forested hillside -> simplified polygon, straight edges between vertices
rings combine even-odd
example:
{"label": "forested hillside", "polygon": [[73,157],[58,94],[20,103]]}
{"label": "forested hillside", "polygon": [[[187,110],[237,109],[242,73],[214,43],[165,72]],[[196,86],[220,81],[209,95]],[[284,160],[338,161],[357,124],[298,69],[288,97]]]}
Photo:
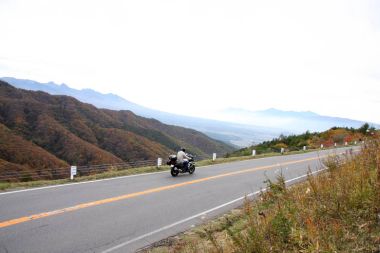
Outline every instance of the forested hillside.
{"label": "forested hillside", "polygon": [[89,104],[82,103],[70,96],[55,96],[42,92],[28,91],[16,88],[0,80],[0,172],[11,168],[21,170],[35,170],[50,167],[59,167],[71,165],[82,165],[112,163],[117,163],[125,161],[130,161],[154,159],[158,157],[165,157],[183,146],[200,158],[208,157],[214,152],[222,154],[232,151],[232,147],[214,140],[195,130],[163,124],[157,120],[144,118],[136,115],[129,111],[115,111],[97,108]]}
{"label": "forested hillside", "polygon": [[282,135],[270,141],[265,141],[260,144],[241,149],[227,155],[228,156],[244,156],[252,154],[252,150],[256,150],[257,155],[258,154],[274,152],[279,152],[282,148],[286,151],[293,151],[302,150],[305,145],[309,149],[313,149],[320,148],[322,144],[325,149],[336,145],[348,145],[358,143],[367,138],[371,138],[378,135],[378,131],[367,123],[357,129],[351,128],[334,127],[324,132],[316,132],[312,133],[308,131],[303,134],[286,136]]}

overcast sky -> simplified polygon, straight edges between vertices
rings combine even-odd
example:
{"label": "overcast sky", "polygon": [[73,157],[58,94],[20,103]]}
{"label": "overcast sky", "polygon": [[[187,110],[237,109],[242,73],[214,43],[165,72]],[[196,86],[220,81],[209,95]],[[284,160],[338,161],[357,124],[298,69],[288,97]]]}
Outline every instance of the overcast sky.
{"label": "overcast sky", "polygon": [[287,1],[219,0],[136,0],[132,1],[62,0],[0,0],[0,76],[9,76],[47,82],[65,83],[74,88],[91,88],[104,93],[114,93],[136,103],[159,110],[204,117],[211,117],[215,111],[231,107],[252,110],[260,110],[272,107],[285,110],[305,111],[310,110],[320,114],[345,117],[380,123],[380,1],[350,0]]}

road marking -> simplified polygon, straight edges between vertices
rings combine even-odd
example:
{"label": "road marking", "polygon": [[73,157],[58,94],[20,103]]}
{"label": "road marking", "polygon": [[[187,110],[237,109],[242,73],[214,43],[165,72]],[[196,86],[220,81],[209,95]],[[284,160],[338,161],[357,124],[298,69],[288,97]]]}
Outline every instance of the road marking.
{"label": "road marking", "polygon": [[151,175],[154,174],[166,173],[169,171],[165,170],[167,171],[152,172],[148,173],[144,173],[132,175],[121,176],[117,177],[109,178],[94,180],[79,182],[63,184],[54,185],[27,189],[13,191],[5,192],[0,193],[0,195],[4,195],[17,193],[31,191],[41,190],[46,189],[63,187],[76,185],[92,183],[106,181],[120,179],[134,177]]}
{"label": "road marking", "polygon": [[[166,226],[135,238],[115,246],[104,251],[101,253],[108,253],[121,248],[127,245],[145,238],[171,228],[191,220],[207,214],[224,207],[232,204],[239,201],[244,200],[245,196],[239,198],[223,204],[198,214],[192,216]],[[255,195],[261,192],[257,191],[248,195],[247,196],[247,197]]]}
{"label": "road marking", "polygon": [[[157,174],[168,173],[169,169],[164,171],[153,172],[131,175],[121,176],[109,178],[92,180],[87,181],[70,183],[54,185],[41,187],[37,187],[35,188],[18,190],[5,192],[0,192],[0,195],[5,195],[24,192],[40,190],[55,188],[65,187],[84,184],[101,182],[103,181],[107,181],[121,179],[134,177],[147,176]],[[203,169],[209,167],[213,167],[221,164],[211,164],[213,165],[208,165],[197,167],[197,169]],[[259,160],[263,159],[272,158],[273,157],[265,157],[261,158],[257,158],[253,160]],[[241,162],[245,162],[243,161],[238,161],[234,162],[230,162],[232,163]],[[247,161],[251,161],[249,160],[244,160]]]}
{"label": "road marking", "polygon": [[[237,171],[226,173],[208,177],[185,182],[176,184],[159,187],[150,189],[143,191],[122,195],[105,199],[84,203],[69,207],[52,211],[46,212],[4,221],[0,222],[0,228],[3,228],[30,221],[48,217],[68,212],[79,210],[85,208],[101,205],[127,199],[134,198],[140,196],[163,191],[177,188],[185,186],[203,182],[208,181],[215,179],[247,173],[256,171],[261,170],[273,168],[279,166],[276,164],[274,165],[269,165]],[[328,155],[292,161],[282,163],[281,166],[295,164],[310,161],[320,159]]]}
{"label": "road marking", "polygon": [[[280,165],[276,164],[274,165],[270,165],[253,168],[232,172],[195,180],[185,182],[177,184],[154,188],[143,191],[133,193],[110,198],[100,200],[91,202],[84,203],[70,207],[65,208],[56,210],[32,215],[4,221],[0,223],[0,228],[11,226],[29,221],[40,219],[55,215],[78,210],[89,207],[96,206],[109,203],[132,198],[153,193],[176,188],[207,181],[219,178],[230,176],[262,170],[276,167]],[[282,163],[281,165],[289,165],[308,161],[317,160],[328,156],[330,154],[326,154],[326,155],[298,160],[286,162]],[[343,154],[346,152],[342,152],[337,155]]]}
{"label": "road marking", "polygon": [[[266,188],[262,189],[262,190],[251,193],[228,202],[220,205],[213,208],[197,214],[179,221],[150,232],[135,238],[119,244],[102,252],[103,253],[109,253],[113,251],[117,250],[128,245],[132,243],[143,239],[150,236],[161,232],[165,230],[169,229],[186,222],[199,217],[203,217],[208,214],[224,207],[235,203],[243,200],[247,198],[252,197],[260,193],[260,192],[264,192],[268,189]],[[285,183],[289,183],[293,181],[295,181],[308,176],[310,174],[306,174],[292,179],[286,180]],[[312,174],[318,173],[325,170],[327,169],[322,169],[309,173]],[[195,227],[195,225],[191,225],[191,228]]]}
{"label": "road marking", "polygon": [[[28,189],[17,190],[5,192],[0,192],[0,195],[6,195],[10,194],[26,192],[31,191],[41,190],[55,188],[66,187],[84,184],[101,182],[103,181],[107,181],[121,179],[134,177],[147,176],[157,174],[168,173],[169,169],[164,171],[153,172],[131,175],[121,176],[109,178],[92,180],[87,181],[70,183],[53,185],[49,186],[39,187]],[[229,162],[232,163],[236,163],[249,161],[256,160],[254,161],[265,159],[274,158],[272,157],[262,157],[264,158],[260,158],[250,159],[241,161]],[[221,164],[217,163],[219,164],[214,164],[197,167],[197,169],[202,169],[210,167],[214,167]]]}
{"label": "road marking", "polygon": [[[93,180],[80,182],[61,184],[34,188],[28,189],[19,190],[4,192],[0,192],[0,195],[5,195],[19,193],[31,191],[41,190],[54,188],[67,187],[75,185],[79,185],[83,184],[94,183],[105,181],[115,180],[120,179],[134,177],[145,176],[155,174],[167,173],[167,170],[164,171],[154,172],[137,174],[133,175],[129,175],[116,177],[103,179]],[[232,163],[241,163],[260,160],[269,159],[274,158],[272,157],[264,157],[260,158],[257,158],[239,161],[231,162]],[[212,165],[207,165],[199,167],[198,168],[214,167],[214,166],[219,165],[221,164],[216,164]],[[307,153],[307,154],[318,153],[321,151],[314,151],[316,152]],[[300,154],[297,154],[289,156],[298,156],[302,154]],[[342,152],[337,155],[343,154],[346,152]],[[343,148],[339,148],[342,149],[348,150],[349,149]],[[359,152],[358,150],[354,150],[354,152]],[[324,150],[327,151],[332,151],[330,150]],[[281,157],[279,156],[273,156],[276,157]]]}

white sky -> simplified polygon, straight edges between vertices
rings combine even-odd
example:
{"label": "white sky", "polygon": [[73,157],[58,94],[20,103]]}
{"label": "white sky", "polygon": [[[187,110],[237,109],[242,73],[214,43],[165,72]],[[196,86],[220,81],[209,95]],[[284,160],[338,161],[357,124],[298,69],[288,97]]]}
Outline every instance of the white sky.
{"label": "white sky", "polygon": [[380,123],[380,18],[380,1],[372,0],[343,1],[327,0],[310,1],[302,0],[297,1],[209,0],[136,0],[132,1],[64,0],[0,0],[0,76],[10,76],[45,82],[65,83],[74,88],[91,88],[104,93],[114,93],[136,103],[159,110],[203,117],[212,117],[214,111],[229,107],[257,110],[273,107],[285,110],[305,111],[309,110],[325,115],[346,117]]}

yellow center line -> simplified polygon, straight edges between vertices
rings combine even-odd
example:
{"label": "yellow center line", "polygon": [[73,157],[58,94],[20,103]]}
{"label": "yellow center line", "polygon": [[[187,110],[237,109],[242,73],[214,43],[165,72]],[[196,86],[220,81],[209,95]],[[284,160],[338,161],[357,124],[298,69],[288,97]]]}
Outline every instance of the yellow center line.
{"label": "yellow center line", "polygon": [[[32,215],[4,221],[0,222],[0,228],[3,228],[26,222],[64,213],[78,210],[86,208],[119,201],[153,193],[159,192],[172,189],[194,184],[211,180],[230,176],[262,170],[272,168],[280,165],[278,164],[274,165],[270,165],[253,168],[237,171],[226,173],[204,178],[194,180],[176,184],[154,188],[138,192],[122,195],[105,199],[84,203],[69,207],[52,211],[40,213]],[[281,163],[282,166],[300,163],[308,161],[316,160],[327,156],[326,155],[318,157],[286,162]]]}

